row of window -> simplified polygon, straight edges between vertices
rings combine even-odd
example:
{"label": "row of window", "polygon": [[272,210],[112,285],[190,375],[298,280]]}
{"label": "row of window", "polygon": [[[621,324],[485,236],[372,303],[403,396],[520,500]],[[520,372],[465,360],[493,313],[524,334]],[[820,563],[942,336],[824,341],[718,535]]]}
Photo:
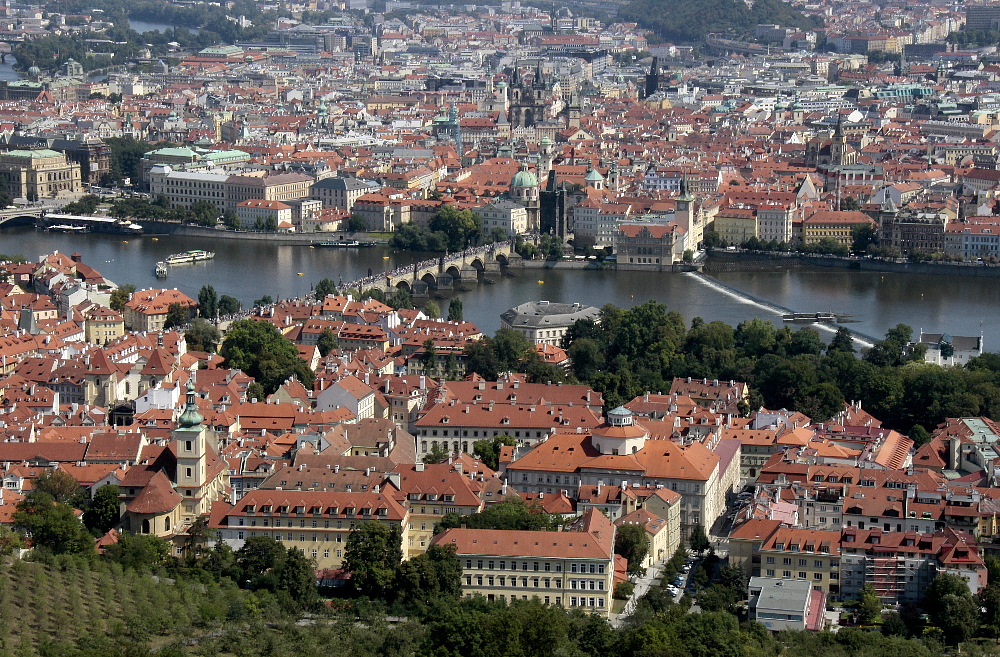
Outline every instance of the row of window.
{"label": "row of window", "polygon": [[[784,570],[782,573],[781,577],[788,579],[792,579],[792,571]],[[806,571],[798,571],[796,579],[808,579]],[[813,573],[813,579],[817,581],[823,581],[823,573]],[[771,577],[775,577],[776,570],[772,569],[766,569],[766,576]],[[839,574],[835,572],[831,572],[828,577],[832,580],[836,580],[839,579]]]}
{"label": "row of window", "polygon": [[[818,568],[822,568],[827,567],[822,560],[813,560],[813,567]],[[804,567],[808,566],[808,559],[798,559],[797,565],[800,567]],[[775,564],[775,557],[769,556],[765,558],[767,564]],[[782,563],[785,565],[792,565],[792,558],[783,558]],[[836,562],[832,562],[830,567],[836,567]]]}
{"label": "row of window", "polygon": [[[298,536],[298,542],[331,542],[330,534],[325,533],[321,534],[317,533],[300,533]],[[261,532],[260,536],[272,536],[275,540],[280,541],[284,540],[288,541],[292,541],[296,540],[293,533],[287,531],[283,540],[282,535],[279,531],[272,534],[269,532]],[[343,543],[343,534],[336,534],[332,542]],[[241,540],[246,539],[246,532],[242,530],[237,532],[237,538]],[[258,535],[257,531],[251,530],[248,536],[253,537]]]}
{"label": "row of window", "polygon": [[[545,572],[562,572],[562,562],[554,562],[522,561],[520,569],[524,571]],[[571,562],[568,566],[570,573],[591,574],[605,574],[605,564]],[[500,570],[507,570],[507,560],[500,560],[466,559],[465,569],[472,569],[475,562],[475,569],[481,570],[485,567],[489,570],[495,570],[498,563]],[[518,563],[515,559],[510,564],[510,570],[518,570]]]}
{"label": "row of window", "polygon": [[[529,578],[525,576],[520,577],[520,586],[518,582],[518,577],[514,575],[508,576],[502,575],[498,576],[488,575],[465,575],[465,582],[466,586],[472,586],[474,581],[476,586],[495,586],[515,588],[519,587],[524,588],[529,588]],[[603,580],[584,580],[570,579],[563,587],[573,589],[599,591],[605,591]],[[560,588],[560,583],[558,579],[554,580],[547,578],[531,577],[530,582],[530,588]]]}

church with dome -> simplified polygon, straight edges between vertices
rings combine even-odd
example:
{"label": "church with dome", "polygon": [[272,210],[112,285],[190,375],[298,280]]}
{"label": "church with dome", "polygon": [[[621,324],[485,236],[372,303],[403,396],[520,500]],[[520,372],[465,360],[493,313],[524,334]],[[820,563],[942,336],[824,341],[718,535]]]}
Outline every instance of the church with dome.
{"label": "church with dome", "polygon": [[212,446],[211,432],[196,404],[194,382],[189,380],[187,386],[187,398],[185,408],[176,421],[170,440],[161,445],[149,445],[143,451],[142,462],[127,471],[118,488],[123,515],[120,526],[131,533],[153,535],[169,539],[182,535],[200,517],[208,517],[214,502],[225,500],[229,483],[228,467]]}
{"label": "church with dome", "polygon": [[738,490],[740,479],[740,442],[719,437],[705,442],[682,438],[670,423],[644,417],[638,418],[627,408],[620,406],[608,412],[604,423],[592,429],[566,433],[555,433],[532,446],[507,466],[504,473],[510,483],[522,493],[546,495],[580,490],[584,487],[617,488],[623,490],[666,489],[680,494],[680,532],[688,538],[696,525],[711,527],[725,511],[727,498]]}

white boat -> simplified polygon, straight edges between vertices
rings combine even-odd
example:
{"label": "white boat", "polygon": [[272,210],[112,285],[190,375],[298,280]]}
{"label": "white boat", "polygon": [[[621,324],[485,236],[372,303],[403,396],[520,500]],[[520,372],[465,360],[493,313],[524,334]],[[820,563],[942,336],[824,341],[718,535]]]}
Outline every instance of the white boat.
{"label": "white boat", "polygon": [[207,260],[209,260],[215,257],[215,252],[200,250],[191,250],[181,253],[173,254],[167,257],[165,261],[166,265],[172,265],[185,264]]}
{"label": "white boat", "polygon": [[155,276],[161,279],[166,278],[168,273],[168,269],[166,263],[162,261],[156,262],[155,272]]}

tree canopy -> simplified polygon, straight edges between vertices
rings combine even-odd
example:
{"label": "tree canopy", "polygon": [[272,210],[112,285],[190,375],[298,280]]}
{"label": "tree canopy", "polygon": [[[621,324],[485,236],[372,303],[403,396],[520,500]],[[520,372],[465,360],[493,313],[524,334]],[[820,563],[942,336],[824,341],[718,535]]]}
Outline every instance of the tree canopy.
{"label": "tree canopy", "polygon": [[240,369],[260,383],[266,394],[272,394],[285,380],[294,375],[308,388],[312,387],[314,374],[299,356],[297,347],[277,330],[275,326],[267,322],[248,319],[235,321],[228,329],[219,354],[224,358],[226,367]]}
{"label": "tree canopy", "polygon": [[391,528],[384,524],[376,521],[368,521],[359,525],[348,537],[344,550],[343,569],[351,574],[351,583],[358,592],[373,598],[383,596],[392,584],[396,574],[396,570],[402,560],[401,533],[398,527]]}

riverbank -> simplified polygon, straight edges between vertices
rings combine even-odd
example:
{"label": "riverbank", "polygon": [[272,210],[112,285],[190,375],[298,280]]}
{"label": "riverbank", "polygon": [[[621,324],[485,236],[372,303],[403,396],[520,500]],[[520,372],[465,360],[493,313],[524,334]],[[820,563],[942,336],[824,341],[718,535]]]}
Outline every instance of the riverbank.
{"label": "riverbank", "polygon": [[880,273],[928,274],[950,276],[989,278],[1000,278],[1000,266],[996,266],[973,263],[922,263],[896,262],[874,258],[845,257],[813,254],[791,253],[767,253],[743,251],[727,251],[713,250],[707,254],[705,270],[711,272],[773,271],[792,268],[821,267]]}

